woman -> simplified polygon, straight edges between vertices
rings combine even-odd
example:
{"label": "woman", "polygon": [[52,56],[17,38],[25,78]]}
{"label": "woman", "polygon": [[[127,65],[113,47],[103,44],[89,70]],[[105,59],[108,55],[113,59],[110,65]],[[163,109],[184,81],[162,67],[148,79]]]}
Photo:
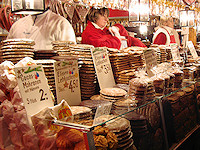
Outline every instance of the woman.
{"label": "woman", "polygon": [[177,32],[174,28],[174,24],[173,19],[172,17],[161,17],[159,26],[155,28],[156,33],[155,31],[153,38],[153,44],[164,45],[171,45],[169,44],[176,43],[179,47],[180,45],[180,41],[179,36]]}
{"label": "woman", "polygon": [[89,12],[86,19],[88,24],[86,28],[83,32],[82,35],[82,44],[88,44],[92,45],[96,47],[104,47],[120,49],[127,47],[134,46],[146,47],[139,39],[129,36],[127,31],[126,30],[121,24],[117,24],[112,27],[109,28],[109,30],[106,26],[108,22],[109,10],[106,8],[100,8],[100,9],[92,7]]}

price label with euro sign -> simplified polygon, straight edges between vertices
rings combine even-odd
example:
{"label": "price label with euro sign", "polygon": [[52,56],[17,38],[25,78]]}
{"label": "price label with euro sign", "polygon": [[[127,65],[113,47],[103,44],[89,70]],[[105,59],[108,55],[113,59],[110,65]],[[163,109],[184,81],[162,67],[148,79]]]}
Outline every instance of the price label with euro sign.
{"label": "price label with euro sign", "polygon": [[60,103],[62,99],[66,100],[69,105],[77,105],[81,102],[80,87],[79,75],[78,68],[78,62],[76,58],[72,59],[71,57],[71,59],[64,61],[58,61],[54,63],[54,72],[55,78],[56,90],[57,102]]}
{"label": "price label with euro sign", "polygon": [[112,87],[115,85],[115,82],[112,69],[109,58],[108,54],[107,49],[106,47],[97,47],[93,49],[91,49],[91,52],[95,68],[99,84],[101,89],[105,88]]}

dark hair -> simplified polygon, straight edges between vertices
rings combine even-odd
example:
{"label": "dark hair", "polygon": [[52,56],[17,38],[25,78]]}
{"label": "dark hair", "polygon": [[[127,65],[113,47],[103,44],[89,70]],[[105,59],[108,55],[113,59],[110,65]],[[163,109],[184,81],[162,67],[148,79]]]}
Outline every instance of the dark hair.
{"label": "dark hair", "polygon": [[96,21],[98,18],[99,13],[100,15],[105,16],[105,15],[109,16],[109,9],[105,7],[100,8],[98,7],[91,7],[86,17],[86,21],[96,22]]}

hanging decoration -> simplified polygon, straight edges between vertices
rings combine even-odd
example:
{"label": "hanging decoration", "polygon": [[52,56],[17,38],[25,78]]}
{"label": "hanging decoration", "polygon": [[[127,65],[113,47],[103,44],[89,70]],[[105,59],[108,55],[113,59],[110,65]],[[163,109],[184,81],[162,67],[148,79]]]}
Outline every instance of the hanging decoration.
{"label": "hanging decoration", "polygon": [[148,22],[149,20],[150,11],[149,6],[149,1],[147,0],[130,0],[129,3],[129,21],[138,22]]}
{"label": "hanging decoration", "polygon": [[13,14],[34,14],[43,13],[45,9],[45,4],[44,0],[12,0],[11,3],[11,10]]}

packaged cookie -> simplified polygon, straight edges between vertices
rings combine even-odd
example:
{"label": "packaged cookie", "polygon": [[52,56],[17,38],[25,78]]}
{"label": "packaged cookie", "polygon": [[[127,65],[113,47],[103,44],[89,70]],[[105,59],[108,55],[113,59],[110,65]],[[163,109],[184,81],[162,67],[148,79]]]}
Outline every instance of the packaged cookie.
{"label": "packaged cookie", "polygon": [[183,75],[183,71],[182,71],[178,68],[177,68],[173,70],[173,74],[175,75],[174,82],[174,88],[182,88]]}
{"label": "packaged cookie", "polygon": [[196,78],[199,79],[200,77],[200,64],[198,63],[193,65],[197,66],[196,67]]}
{"label": "packaged cookie", "polygon": [[127,92],[124,90],[120,88],[103,88],[105,89],[101,89],[100,92],[100,96],[104,98],[104,99],[113,100],[119,100],[123,98],[127,95]]}
{"label": "packaged cookie", "polygon": [[156,94],[155,93],[155,89],[153,84],[153,80],[150,78],[146,76],[145,78],[141,78],[147,82],[147,89],[145,97],[146,97],[146,101],[151,101],[155,99]]}
{"label": "packaged cookie", "polygon": [[167,89],[169,89],[170,77],[169,75],[165,73],[161,73],[160,75],[165,81],[165,87],[164,94],[168,94],[169,90]]}
{"label": "packaged cookie", "polygon": [[133,78],[135,79],[131,79],[129,82],[129,89],[128,94],[130,99],[133,99],[138,100],[138,105],[144,104],[145,102],[145,97],[147,90],[147,85],[148,85],[146,81],[140,78]]}
{"label": "packaged cookie", "polygon": [[163,96],[164,95],[165,85],[165,79],[160,75],[162,74],[157,74],[152,77],[154,88],[155,88],[156,96]]}
{"label": "packaged cookie", "polygon": [[174,83],[175,75],[169,71],[167,71],[166,74],[170,77],[169,84],[169,89],[173,88]]}

